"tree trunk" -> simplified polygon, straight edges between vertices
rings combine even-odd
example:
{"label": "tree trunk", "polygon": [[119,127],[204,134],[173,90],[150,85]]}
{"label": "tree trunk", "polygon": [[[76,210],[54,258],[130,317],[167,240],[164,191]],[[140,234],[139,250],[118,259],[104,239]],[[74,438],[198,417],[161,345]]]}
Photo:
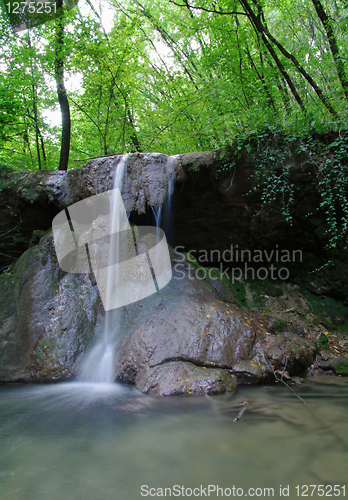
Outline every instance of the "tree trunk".
{"label": "tree trunk", "polygon": [[35,85],[32,85],[33,93],[33,109],[35,125],[36,146],[37,152],[37,156],[38,160],[39,170],[41,170],[41,159],[40,154],[39,133],[38,120],[37,111],[36,94],[36,90]]}
{"label": "tree trunk", "polygon": [[[261,20],[261,17],[264,18],[261,5],[259,4],[258,0],[253,0],[258,8],[259,13],[257,16],[253,11],[247,0],[240,0],[245,10],[253,24],[255,29],[261,34],[262,39],[288,84],[296,100],[305,113],[305,107],[290,78],[281,64],[272,47],[269,42],[270,40],[280,50],[283,55],[292,61],[296,68],[308,82],[316,93],[324,105],[333,116],[336,116],[336,113],[321,89],[317,85],[312,78],[299,63],[296,58],[283,47],[278,40],[273,37]],[[293,93],[295,89],[296,94]]]}
{"label": "tree trunk", "polygon": [[[37,95],[37,92],[34,77],[35,74],[33,65],[32,63],[31,70],[33,81],[32,85],[33,99],[33,112],[34,116],[33,117],[35,124],[36,147],[37,151],[37,155],[39,170],[41,170],[41,163],[40,150],[39,137],[41,137],[41,144],[43,148],[43,141],[40,131],[38,121]],[[30,49],[32,48],[29,28],[28,31],[28,44]],[[44,161],[46,161],[45,153],[43,149],[43,152]],[[30,116],[29,109],[28,110],[28,116]]]}
{"label": "tree trunk", "polygon": [[127,105],[127,111],[128,121],[130,125],[132,131],[130,137],[137,152],[143,152],[141,144],[137,136],[134,124],[131,113]]}
{"label": "tree trunk", "polygon": [[337,73],[342,87],[344,92],[345,97],[348,101],[348,80],[345,71],[344,65],[341,58],[336,40],[331,23],[320,1],[321,0],[311,0],[316,10],[317,14],[321,21],[325,30],[330,47],[331,52],[336,65]]}
{"label": "tree trunk", "polygon": [[46,164],[47,158],[46,160],[46,155],[45,150],[43,138],[41,132],[40,133],[40,137],[41,145],[43,156],[44,161]]}
{"label": "tree trunk", "polygon": [[57,92],[62,118],[62,131],[61,146],[59,166],[59,170],[67,170],[70,150],[71,125],[70,116],[70,110],[64,82],[64,62],[63,57],[64,35],[63,0],[57,0],[56,4],[57,6],[57,11],[61,10],[61,17],[57,18],[56,37],[55,62],[55,76],[57,87]]}
{"label": "tree trunk", "polygon": [[265,34],[265,30],[260,20],[260,17],[256,15],[253,11],[251,7],[246,0],[240,0],[242,5],[252,24],[256,32],[260,34],[263,42],[268,51],[272,57],[274,61],[280,72],[286,81],[296,101],[300,107],[302,111],[306,114],[306,109],[304,104],[300,96],[297,91],[295,86],[290,76],[282,64],[270,43]]}
{"label": "tree trunk", "polygon": [[26,155],[26,148],[27,146],[30,156],[32,165],[34,165],[33,158],[30,145],[29,134],[28,135],[28,130],[27,128],[24,132],[23,136],[24,144],[24,151],[23,151]]}

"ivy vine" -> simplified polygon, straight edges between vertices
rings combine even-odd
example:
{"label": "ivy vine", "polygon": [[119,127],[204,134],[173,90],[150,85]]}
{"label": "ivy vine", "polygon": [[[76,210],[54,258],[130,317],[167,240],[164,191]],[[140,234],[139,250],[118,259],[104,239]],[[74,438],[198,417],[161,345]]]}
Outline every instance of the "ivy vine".
{"label": "ivy vine", "polygon": [[[269,127],[262,131],[238,137],[230,147],[220,150],[220,165],[215,174],[229,171],[232,176],[242,159],[247,157],[252,161],[254,168],[251,176],[254,186],[245,196],[255,192],[260,193],[261,207],[257,215],[268,205],[279,199],[284,219],[291,225],[293,221],[292,210],[295,196],[295,186],[291,170],[298,164],[305,165],[304,172],[310,172],[307,178],[314,191],[318,193],[319,202],[315,211],[324,214],[327,225],[327,249],[334,249],[341,241],[346,248],[346,241],[348,226],[348,129],[330,135],[317,136],[313,135],[303,136],[296,134],[286,135],[276,127]],[[305,214],[305,218],[311,216],[314,212]]]}

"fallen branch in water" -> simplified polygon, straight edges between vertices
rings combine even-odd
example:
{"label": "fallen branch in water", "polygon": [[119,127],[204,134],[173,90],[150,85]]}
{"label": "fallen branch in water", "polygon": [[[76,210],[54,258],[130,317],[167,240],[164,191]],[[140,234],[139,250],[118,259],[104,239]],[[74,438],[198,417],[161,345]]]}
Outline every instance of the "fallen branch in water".
{"label": "fallen branch in water", "polygon": [[348,449],[348,445],[336,431],[329,425],[325,422],[322,421],[304,399],[297,394],[283,379],[286,369],[288,362],[288,357],[286,347],[285,333],[283,329],[283,334],[285,362],[284,366],[283,371],[280,377],[277,374],[273,366],[265,353],[263,344],[261,336],[260,343],[264,357],[266,361],[270,367],[276,380],[284,384],[307,408],[314,419],[335,438],[336,442],[346,451]]}
{"label": "fallen branch in water", "polygon": [[249,406],[247,402],[244,402],[240,405],[242,406],[244,407],[239,411],[239,412],[237,416],[233,421],[234,422],[235,422],[239,421],[242,416],[248,407]]}
{"label": "fallen branch in water", "polygon": [[286,343],[284,330],[283,329],[284,352],[285,358],[285,362],[284,366],[283,371],[280,377],[278,377],[278,376],[274,368],[274,367],[268,358],[264,350],[264,345],[263,347],[262,339],[260,339],[260,345],[261,345],[264,357],[271,369],[275,378],[277,381],[282,383],[300,400],[308,407],[308,405],[305,400],[298,395],[284,380],[283,378],[286,371],[287,366],[288,362],[288,356],[286,352]]}

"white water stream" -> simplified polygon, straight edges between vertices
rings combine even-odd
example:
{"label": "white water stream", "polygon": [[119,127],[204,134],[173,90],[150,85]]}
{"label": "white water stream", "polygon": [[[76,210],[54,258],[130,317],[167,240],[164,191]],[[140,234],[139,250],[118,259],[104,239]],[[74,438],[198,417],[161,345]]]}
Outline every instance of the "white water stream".
{"label": "white water stream", "polygon": [[[114,379],[114,359],[115,349],[119,335],[122,310],[119,308],[106,311],[105,320],[102,337],[89,354],[83,364],[80,377],[80,381],[98,383],[111,384]],[[120,251],[120,231],[129,228],[128,218],[123,205],[121,194],[126,171],[127,159],[127,155],[124,155],[118,164],[116,169],[112,195],[110,201],[110,214],[109,221],[111,234],[108,259],[108,269],[107,273],[106,294],[106,304],[111,303],[115,288],[118,282],[117,270],[117,266],[112,266],[112,262],[118,262],[118,258]]]}

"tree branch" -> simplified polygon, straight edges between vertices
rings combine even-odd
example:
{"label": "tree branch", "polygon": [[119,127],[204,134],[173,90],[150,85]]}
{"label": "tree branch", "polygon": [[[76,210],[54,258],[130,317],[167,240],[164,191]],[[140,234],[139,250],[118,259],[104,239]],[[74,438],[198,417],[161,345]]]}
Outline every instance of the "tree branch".
{"label": "tree branch", "polygon": [[222,15],[241,15],[246,16],[248,15],[244,12],[233,11],[229,12],[218,11],[214,9],[209,9],[202,7],[197,7],[187,4],[189,3],[181,4],[178,3],[173,0],[169,0],[169,2],[177,6],[200,10],[210,13],[214,13]]}

